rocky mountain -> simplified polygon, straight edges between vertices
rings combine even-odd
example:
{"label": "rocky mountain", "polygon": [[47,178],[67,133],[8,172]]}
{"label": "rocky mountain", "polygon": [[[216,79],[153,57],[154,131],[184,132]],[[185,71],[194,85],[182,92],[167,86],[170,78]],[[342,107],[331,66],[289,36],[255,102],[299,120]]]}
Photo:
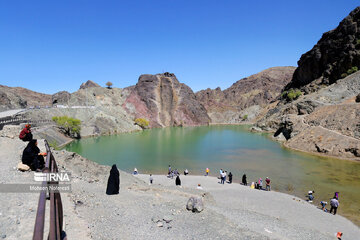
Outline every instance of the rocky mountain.
{"label": "rocky mountain", "polygon": [[334,83],[339,79],[343,78],[352,73],[360,69],[360,7],[357,7],[344,19],[340,23],[338,27],[333,30],[326,32],[312,49],[306,53],[302,55],[298,63],[298,67],[295,72],[292,81],[287,85],[286,89],[295,88],[301,88],[306,92],[313,91],[317,89],[320,84],[328,85]]}
{"label": "rocky mountain", "polygon": [[354,10],[341,22],[337,28],[324,34],[312,50],[302,55],[291,81],[284,89],[299,88],[303,91],[298,98],[283,100],[267,112],[261,119],[257,121],[255,129],[261,129],[266,131],[275,132],[274,136],[280,140],[285,141],[284,145],[298,150],[343,158],[360,159],[360,104],[356,100],[360,92],[360,72],[356,72],[360,66],[360,6]]}
{"label": "rocky mountain", "polygon": [[281,91],[290,81],[296,68],[294,67],[274,67],[235,82],[231,87],[223,91],[219,88],[202,90],[196,93],[196,97],[206,108],[213,123],[233,123],[243,121],[246,114],[248,120],[257,116],[262,110],[266,106],[277,99],[281,93]]}
{"label": "rocky mountain", "polygon": [[98,87],[92,84],[82,84],[82,86],[86,86],[73,93],[69,93],[65,91],[59,92],[50,97],[54,107],[43,109],[34,109],[23,114],[30,119],[46,119],[50,120],[54,116],[60,116],[65,115],[82,120],[81,136],[87,136],[109,134],[139,130],[141,128],[134,124],[135,118],[144,118],[150,121],[150,127],[185,126],[205,125],[209,123],[210,119],[207,114],[206,109],[200,104],[192,90],[187,86],[179,82],[174,74],[167,73],[154,75],[146,74],[140,76],[137,85],[123,89]]}
{"label": "rocky mountain", "polygon": [[210,119],[203,105],[197,100],[195,95],[191,89],[186,85],[179,82],[174,74],[168,73],[154,75],[146,74],[140,76],[137,84],[133,87],[129,88],[130,93],[125,102],[124,107],[129,113],[135,116],[135,118],[145,118],[150,120],[150,126],[153,127],[179,126],[188,125],[205,125],[209,123]]}
{"label": "rocky mountain", "polygon": [[20,87],[8,87],[0,84],[0,111],[2,111],[10,109],[23,108],[39,106],[41,107],[48,106],[52,106],[51,99],[51,95],[39,93]]}

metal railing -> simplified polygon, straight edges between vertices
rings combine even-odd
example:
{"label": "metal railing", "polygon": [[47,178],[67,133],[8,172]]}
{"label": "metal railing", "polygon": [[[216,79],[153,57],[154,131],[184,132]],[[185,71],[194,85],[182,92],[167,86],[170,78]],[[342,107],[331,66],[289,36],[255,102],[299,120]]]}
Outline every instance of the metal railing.
{"label": "metal railing", "polygon": [[[63,212],[62,203],[61,199],[60,192],[56,191],[49,191],[50,207],[50,212],[49,231],[48,240],[66,240],[67,238],[65,233],[63,230]],[[40,194],[37,211],[35,223],[33,236],[33,240],[43,240],[44,236],[45,216],[46,208],[47,190],[43,190],[41,190]],[[45,167],[43,172],[50,173],[58,173],[58,168],[54,157],[46,140],[45,141],[45,145],[47,154],[46,159]],[[43,189],[47,186],[48,187],[51,185],[56,186],[60,183],[56,182],[51,182],[43,181],[42,184]]]}

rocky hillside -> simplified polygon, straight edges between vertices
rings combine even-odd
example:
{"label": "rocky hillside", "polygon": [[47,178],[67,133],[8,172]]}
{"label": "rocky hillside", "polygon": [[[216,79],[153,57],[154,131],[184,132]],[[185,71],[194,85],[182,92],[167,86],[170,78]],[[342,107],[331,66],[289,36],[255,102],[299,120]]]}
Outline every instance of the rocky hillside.
{"label": "rocky hillside", "polygon": [[153,127],[179,126],[186,125],[204,125],[209,123],[210,119],[203,105],[198,102],[192,90],[186,85],[179,82],[174,74],[168,73],[152,75],[149,74],[141,75],[136,86],[129,88],[130,93],[123,106],[127,111],[129,113],[137,118],[145,118],[150,120],[150,126]]}
{"label": "rocky hillside", "polygon": [[298,62],[298,67],[295,72],[292,81],[288,84],[287,89],[292,88],[301,88],[306,92],[317,90],[318,85],[322,84],[329,85],[346,76],[360,69],[360,7],[356,7],[346,18],[342,20],[337,28],[328,32],[324,33],[322,37],[314,47],[309,51],[301,56],[300,60]]}
{"label": "rocky hillside", "polygon": [[275,101],[280,94],[285,85],[289,83],[295,70],[295,67],[274,67],[240,80],[227,89],[222,92],[220,88],[203,90],[196,93],[197,99],[204,105],[212,119],[212,122],[227,123],[233,123],[243,121],[245,115],[250,119],[258,115],[264,107],[270,103]]}
{"label": "rocky hillside", "polygon": [[30,107],[40,106],[42,107],[47,106],[51,106],[51,95],[39,93],[20,87],[8,87],[0,84],[0,111],[11,109],[25,108]]}
{"label": "rocky hillside", "polygon": [[71,93],[65,91],[59,92],[49,97],[54,106],[50,108],[30,110],[23,114],[30,119],[46,119],[50,120],[54,116],[60,116],[65,115],[82,120],[81,136],[88,136],[119,133],[140,130],[140,127],[134,124],[135,118],[144,118],[150,121],[150,127],[185,126],[204,125],[208,124],[210,120],[205,109],[197,100],[192,90],[187,86],[179,82],[173,74],[165,73],[166,74],[148,75],[140,75],[138,83],[134,86],[123,89],[115,88],[104,88],[92,82],[83,83],[78,91]]}
{"label": "rocky hillside", "polygon": [[256,126],[263,130],[275,132],[275,137],[285,142],[286,146],[303,151],[317,153],[324,155],[360,160],[360,104],[355,101],[357,96],[360,92],[360,72],[356,72],[360,64],[360,6],[354,10],[341,22],[337,28],[324,34],[312,50],[302,55],[291,81],[285,88],[287,90],[291,88],[300,88],[302,92],[298,98],[294,97],[285,99],[281,101],[257,122]]}

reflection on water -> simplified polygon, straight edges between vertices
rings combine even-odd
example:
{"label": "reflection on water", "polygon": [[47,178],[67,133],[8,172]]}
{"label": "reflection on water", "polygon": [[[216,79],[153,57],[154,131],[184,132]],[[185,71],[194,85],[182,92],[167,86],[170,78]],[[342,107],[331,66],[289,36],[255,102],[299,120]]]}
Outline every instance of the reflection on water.
{"label": "reflection on water", "polygon": [[353,220],[356,224],[360,225],[360,164],[355,162],[313,156],[292,151],[286,149],[276,142],[272,141],[263,134],[256,134],[248,132],[246,126],[207,126],[205,127],[169,128],[148,130],[140,132],[123,134],[115,136],[107,136],[83,139],[67,146],[67,150],[76,152],[96,162],[107,165],[116,163],[118,167],[126,171],[132,171],[135,166],[141,173],[165,173],[169,164],[181,172],[187,167],[192,174],[204,174],[205,168],[209,167],[212,175],[216,175],[221,167],[233,173],[235,181],[239,181],[243,173],[247,174],[249,182],[254,181],[260,177],[271,177],[273,189],[294,194],[303,198],[308,190],[315,190],[315,204],[322,200],[329,201],[335,191],[340,192],[340,202],[339,213]]}

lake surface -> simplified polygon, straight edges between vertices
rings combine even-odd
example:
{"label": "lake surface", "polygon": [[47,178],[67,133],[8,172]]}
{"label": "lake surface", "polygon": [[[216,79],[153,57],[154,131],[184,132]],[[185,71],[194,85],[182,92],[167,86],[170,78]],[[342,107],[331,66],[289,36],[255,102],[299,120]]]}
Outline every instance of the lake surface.
{"label": "lake surface", "polygon": [[340,192],[339,196],[340,204],[338,211],[341,215],[345,216],[360,226],[360,163],[349,161],[314,156],[293,151],[284,148],[278,143],[268,138],[266,134],[250,133],[247,126],[204,126],[202,127],[192,127],[155,129],[132,133],[126,133],[114,136],[105,136],[83,139],[72,143],[65,148],[69,151],[76,152],[85,157],[98,163],[106,165],[117,164],[118,168],[130,172],[136,167],[140,173],[166,174],[169,163],[173,169],[177,168],[181,174],[186,167],[193,174],[204,174],[207,166],[210,170],[210,175],[217,176],[221,168],[233,173],[235,182],[240,182],[242,174],[246,173],[248,182],[256,181],[260,177],[264,179],[270,176],[273,190],[289,193],[304,198],[308,190],[315,190],[315,199],[314,204],[318,205],[321,200],[329,202],[335,191]]}

